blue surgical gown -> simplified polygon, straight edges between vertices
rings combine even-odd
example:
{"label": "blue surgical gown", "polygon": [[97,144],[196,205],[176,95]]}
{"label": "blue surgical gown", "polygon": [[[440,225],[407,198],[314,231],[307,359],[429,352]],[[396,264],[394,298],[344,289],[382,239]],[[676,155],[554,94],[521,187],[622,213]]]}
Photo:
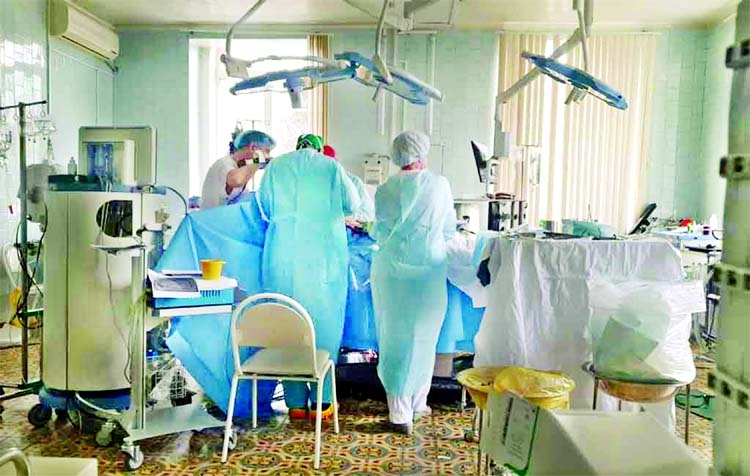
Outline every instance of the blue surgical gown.
{"label": "blue surgical gown", "polygon": [[372,233],[379,247],[372,257],[371,284],[379,347],[378,375],[390,397],[413,397],[418,390],[431,382],[438,339],[447,308],[447,257],[446,242],[455,234],[455,215],[450,187],[446,179],[427,171],[408,171],[393,176],[377,190],[375,199],[376,221]]}
{"label": "blue surgical gown", "polygon": [[[256,196],[262,216],[268,223],[262,261],[262,283],[265,291],[279,293],[292,297],[305,307],[313,320],[318,348],[328,351],[335,362],[338,355],[343,332],[348,282],[348,249],[344,218],[360,205],[344,170],[338,163],[311,149],[301,149],[276,158],[268,165]],[[291,382],[284,385],[287,405],[292,408],[302,408],[308,403],[304,384]],[[331,402],[330,382],[327,378],[323,396],[323,402]]]}

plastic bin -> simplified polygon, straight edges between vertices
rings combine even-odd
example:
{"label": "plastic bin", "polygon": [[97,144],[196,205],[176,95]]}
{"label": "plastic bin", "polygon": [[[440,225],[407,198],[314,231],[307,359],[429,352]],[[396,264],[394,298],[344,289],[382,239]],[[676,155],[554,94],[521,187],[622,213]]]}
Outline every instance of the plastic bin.
{"label": "plastic bin", "polygon": [[570,403],[570,394],[575,388],[575,382],[560,372],[543,371],[519,367],[506,367],[496,374],[493,385],[493,390],[498,393],[510,391],[522,397],[534,405],[548,409],[569,409]]}
{"label": "plastic bin", "polygon": [[485,410],[487,406],[487,400],[489,392],[493,390],[496,375],[506,367],[478,367],[465,370],[459,373],[456,378],[461,385],[466,388],[472,399],[476,405],[480,410]]}

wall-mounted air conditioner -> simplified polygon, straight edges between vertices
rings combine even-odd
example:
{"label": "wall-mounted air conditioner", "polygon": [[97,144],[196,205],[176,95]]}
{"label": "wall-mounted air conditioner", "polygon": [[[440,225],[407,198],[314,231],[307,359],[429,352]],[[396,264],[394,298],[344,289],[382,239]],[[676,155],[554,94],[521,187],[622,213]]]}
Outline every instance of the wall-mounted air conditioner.
{"label": "wall-mounted air conditioner", "polygon": [[112,60],[119,55],[119,39],[112,26],[77,6],[62,0],[50,0],[49,7],[49,32],[51,36],[59,37],[103,59]]}

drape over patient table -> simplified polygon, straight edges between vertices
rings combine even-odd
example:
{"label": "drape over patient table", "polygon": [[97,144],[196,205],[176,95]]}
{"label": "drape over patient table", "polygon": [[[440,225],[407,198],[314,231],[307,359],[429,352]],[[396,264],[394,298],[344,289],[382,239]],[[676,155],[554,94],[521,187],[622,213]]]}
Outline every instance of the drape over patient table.
{"label": "drape over patient table", "polygon": [[[241,290],[248,295],[263,292],[260,269],[265,232],[265,226],[254,198],[238,204],[213,208],[190,214],[183,220],[158,264],[157,270],[198,270],[202,259],[222,259],[226,262],[223,274],[238,280]],[[204,316],[173,318],[167,344],[175,356],[200,385],[204,391],[223,411],[227,411],[231,378],[234,368],[230,344],[230,314]],[[374,241],[368,236],[349,232],[350,270],[346,317],[342,346],[357,349],[377,349],[377,344],[369,281],[371,250]],[[484,308],[473,308],[472,299],[448,282],[449,289],[449,305],[438,345],[437,352],[473,351],[473,338],[479,326]],[[251,382],[240,383],[235,417],[247,416],[250,412]],[[275,386],[274,382],[259,382],[259,415],[270,414],[270,404]]]}

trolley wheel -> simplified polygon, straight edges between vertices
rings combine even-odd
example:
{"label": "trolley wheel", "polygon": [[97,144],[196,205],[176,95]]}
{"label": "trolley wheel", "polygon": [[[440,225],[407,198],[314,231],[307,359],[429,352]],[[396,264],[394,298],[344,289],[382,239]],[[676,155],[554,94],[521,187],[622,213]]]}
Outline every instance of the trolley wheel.
{"label": "trolley wheel", "polygon": [[50,420],[52,416],[52,410],[48,407],[41,404],[36,404],[29,410],[28,415],[28,420],[34,427],[39,428],[44,427]]}
{"label": "trolley wheel", "polygon": [[125,466],[127,471],[135,471],[143,464],[144,460],[144,456],[139,446],[133,446],[124,451],[126,453],[127,457],[125,461]]}
{"label": "trolley wheel", "polygon": [[61,409],[54,410],[54,412],[57,420],[63,422],[67,422],[68,420],[69,415],[67,410]]}
{"label": "trolley wheel", "polygon": [[228,448],[229,450],[233,450],[236,448],[238,440],[238,435],[236,429],[233,428],[231,431],[228,442]]}
{"label": "trolley wheel", "polygon": [[109,428],[105,423],[97,433],[95,437],[95,440],[98,446],[102,447],[106,447],[110,445],[113,439],[112,436],[112,428]]}

